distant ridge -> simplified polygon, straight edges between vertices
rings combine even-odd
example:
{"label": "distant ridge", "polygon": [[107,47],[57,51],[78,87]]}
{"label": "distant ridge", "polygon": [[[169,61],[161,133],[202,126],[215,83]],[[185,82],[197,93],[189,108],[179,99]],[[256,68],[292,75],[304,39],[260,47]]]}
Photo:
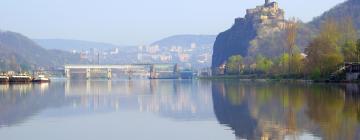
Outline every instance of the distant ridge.
{"label": "distant ridge", "polygon": [[216,38],[216,35],[197,35],[186,34],[182,35],[176,35],[168,37],[165,38],[160,40],[153,43],[151,44],[154,45],[158,45],[162,47],[169,47],[174,45],[181,46],[189,46],[193,43],[195,43],[199,45],[213,45],[214,42]]}
{"label": "distant ridge", "polygon": [[67,52],[56,50],[48,50],[43,48],[32,40],[25,36],[19,33],[8,31],[0,31],[0,71],[13,70],[28,70],[33,69],[36,67],[58,67],[70,62],[75,63],[80,63],[80,57],[76,55]]}
{"label": "distant ridge", "polygon": [[125,46],[114,45],[114,44],[100,42],[88,41],[79,40],[67,39],[34,39],[35,42],[47,49],[54,49],[66,51],[70,51],[75,50],[79,51],[84,50],[88,50],[93,48],[100,49],[107,49],[120,48]]}
{"label": "distant ridge", "polygon": [[336,6],[325,12],[320,16],[315,18],[310,22],[308,24],[314,28],[318,30],[320,26],[326,19],[330,19],[338,21],[342,20],[347,17],[351,17],[353,19],[354,25],[358,28],[356,29],[360,29],[360,0],[348,0],[344,2],[339,4]]}

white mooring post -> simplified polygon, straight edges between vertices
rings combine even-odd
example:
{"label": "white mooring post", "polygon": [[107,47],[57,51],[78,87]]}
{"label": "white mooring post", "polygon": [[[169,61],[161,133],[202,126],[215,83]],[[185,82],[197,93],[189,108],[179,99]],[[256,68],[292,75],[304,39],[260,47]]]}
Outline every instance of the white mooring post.
{"label": "white mooring post", "polygon": [[112,78],[112,71],[109,67],[107,70],[107,78],[110,79]]}
{"label": "white mooring post", "polygon": [[70,69],[66,68],[65,71],[65,77],[68,79],[72,78],[71,77]]}
{"label": "white mooring post", "polygon": [[88,68],[86,70],[86,79],[90,79],[91,77],[91,70],[92,69]]}

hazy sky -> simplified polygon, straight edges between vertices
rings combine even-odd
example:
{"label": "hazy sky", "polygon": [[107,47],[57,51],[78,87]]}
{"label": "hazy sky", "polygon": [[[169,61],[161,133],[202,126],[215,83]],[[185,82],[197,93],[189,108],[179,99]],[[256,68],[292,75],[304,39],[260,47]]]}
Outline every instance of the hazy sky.
{"label": "hazy sky", "polygon": [[[229,28],[233,23],[234,18],[244,16],[246,9],[251,8],[264,3],[264,0],[0,0],[0,29],[5,30],[9,30],[22,33],[32,38],[57,38],[74,39],[107,42],[117,44],[129,44],[134,45],[150,43],[167,36],[179,34],[216,34]],[[310,21],[313,17],[346,0],[277,0],[282,8],[285,9],[287,17],[297,17],[304,21]]]}

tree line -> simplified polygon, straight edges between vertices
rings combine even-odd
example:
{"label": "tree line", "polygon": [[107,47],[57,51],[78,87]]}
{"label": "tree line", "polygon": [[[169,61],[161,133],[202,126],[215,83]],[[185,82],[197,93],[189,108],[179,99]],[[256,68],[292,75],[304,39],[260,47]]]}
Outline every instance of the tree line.
{"label": "tree line", "polygon": [[354,25],[352,18],[348,17],[340,21],[336,21],[331,19],[327,19],[322,23],[317,35],[312,38],[312,39],[302,52],[296,44],[299,22],[294,19],[288,21],[284,30],[286,38],[282,38],[286,44],[281,55],[272,57],[266,57],[260,54],[249,57],[243,57],[240,55],[235,55],[228,58],[224,70],[226,75],[245,75],[252,74],[274,76],[281,76],[291,78],[308,78],[315,79],[326,78],[338,69],[345,62],[360,62],[360,41],[357,30]]}

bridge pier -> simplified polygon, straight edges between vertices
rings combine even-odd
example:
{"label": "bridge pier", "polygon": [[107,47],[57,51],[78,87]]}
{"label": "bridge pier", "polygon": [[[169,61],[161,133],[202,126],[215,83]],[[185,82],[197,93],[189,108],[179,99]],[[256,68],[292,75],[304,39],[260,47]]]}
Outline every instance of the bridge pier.
{"label": "bridge pier", "polygon": [[92,73],[96,75],[95,73],[99,73],[106,74],[106,78],[111,79],[112,79],[112,70],[115,70],[116,72],[120,71],[124,73],[125,74],[129,75],[129,78],[131,78],[135,72],[135,75],[139,73],[145,73],[142,75],[150,76],[151,79],[162,78],[162,77],[167,78],[174,78],[174,76],[179,75],[179,69],[178,65],[168,64],[125,64],[123,65],[65,65],[64,68],[65,73],[65,77],[69,79],[72,77],[71,72],[74,73],[79,73],[84,74],[85,71],[86,80],[87,79],[91,79]]}
{"label": "bridge pier", "polygon": [[155,67],[156,66],[152,65],[150,67],[150,79],[155,79],[156,78],[156,74]]}
{"label": "bridge pier", "polygon": [[109,67],[107,70],[107,78],[110,79],[112,78],[112,71]]}
{"label": "bridge pier", "polygon": [[86,70],[86,79],[90,79],[91,77],[91,70],[92,69],[88,68]]}
{"label": "bridge pier", "polygon": [[178,64],[175,64],[174,67],[173,71],[174,73],[178,73],[179,72],[179,68]]}

